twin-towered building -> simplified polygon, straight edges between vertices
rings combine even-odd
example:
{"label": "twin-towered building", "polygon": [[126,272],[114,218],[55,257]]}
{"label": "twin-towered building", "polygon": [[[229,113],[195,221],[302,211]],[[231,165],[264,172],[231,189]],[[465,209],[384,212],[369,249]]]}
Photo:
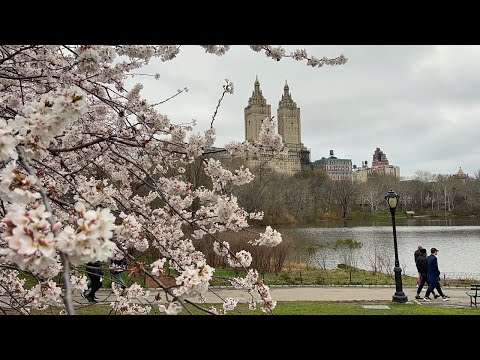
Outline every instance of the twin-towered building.
{"label": "twin-towered building", "polygon": [[[369,174],[376,173],[382,173],[386,175],[400,176],[400,167],[390,165],[384,152],[377,148],[374,153],[371,169],[367,167],[367,162],[363,163],[361,168],[353,167],[351,159],[343,159],[335,157],[333,150],[330,150],[330,156],[310,163],[310,152],[301,141],[301,122],[300,109],[293,100],[287,82],[284,87],[282,96],[278,104],[277,115],[278,132],[282,137],[287,154],[279,154],[268,151],[260,153],[247,153],[244,157],[247,167],[253,169],[263,166],[267,166],[283,174],[292,175],[303,169],[317,169],[326,172],[331,180],[351,180],[366,181]],[[272,118],[271,108],[263,94],[257,76],[253,91],[244,110],[245,132],[245,139],[250,142],[258,141],[262,123],[267,118]]]}
{"label": "twin-towered building", "polygon": [[[328,158],[323,157],[311,163],[310,158],[310,152],[301,141],[301,122],[300,109],[292,98],[289,87],[286,81],[282,96],[278,104],[277,115],[278,132],[282,137],[287,154],[280,154],[269,151],[261,153],[248,153],[241,158],[246,161],[247,167],[254,169],[262,166],[266,166],[286,175],[292,175],[303,169],[317,169],[326,172],[331,180],[348,180],[366,182],[370,176],[384,175],[400,178],[400,167],[390,164],[385,153],[378,146],[374,152],[370,168],[367,161],[363,161],[361,166],[352,165],[352,159],[336,158],[332,149]],[[263,94],[257,76],[253,91],[244,110],[245,132],[245,139],[250,142],[258,141],[262,123],[267,118],[272,118],[271,108]],[[468,181],[468,176],[461,169],[452,177],[463,182]],[[226,159],[223,155],[218,157]]]}
{"label": "twin-towered building", "polygon": [[[251,168],[257,168],[264,165],[274,169],[279,172],[290,175],[310,166],[310,152],[301,141],[301,128],[300,109],[293,100],[286,81],[282,96],[277,109],[277,118],[278,132],[282,137],[285,149],[287,150],[287,154],[276,154],[271,151],[260,153],[247,153],[246,158],[247,166]],[[257,76],[254,86],[254,89],[251,96],[248,101],[248,106],[244,109],[245,129],[245,139],[251,142],[258,140],[262,122],[267,118],[271,118],[271,105],[268,104],[260,88],[260,83]]]}

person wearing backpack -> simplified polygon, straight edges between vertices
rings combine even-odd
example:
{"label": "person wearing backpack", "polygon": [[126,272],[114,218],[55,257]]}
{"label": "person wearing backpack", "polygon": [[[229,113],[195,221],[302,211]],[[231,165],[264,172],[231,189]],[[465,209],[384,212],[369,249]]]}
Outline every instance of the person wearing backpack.
{"label": "person wearing backpack", "polygon": [[[421,299],[423,298],[419,295],[426,282],[427,284],[427,288],[429,284],[427,276],[428,274],[427,253],[426,249],[423,248],[418,250],[419,254],[416,258],[416,265],[419,275],[419,282],[416,296],[414,297],[417,299]],[[435,299],[439,297],[439,295],[435,294],[433,290],[432,291],[432,295],[433,294]]]}

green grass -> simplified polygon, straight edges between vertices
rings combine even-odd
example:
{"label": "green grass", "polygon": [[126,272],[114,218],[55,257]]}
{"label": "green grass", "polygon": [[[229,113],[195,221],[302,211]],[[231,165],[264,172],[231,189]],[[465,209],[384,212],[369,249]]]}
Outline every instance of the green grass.
{"label": "green grass", "polygon": [[[273,314],[278,315],[480,315],[480,309],[472,308],[453,308],[438,306],[425,306],[414,303],[402,304],[381,301],[373,302],[321,302],[297,301],[295,302],[279,302]],[[111,312],[111,307],[107,305],[89,305],[76,310],[78,315],[107,315]],[[259,307],[254,311],[249,311],[246,304],[239,304],[233,312],[229,312],[230,315],[264,315]],[[387,310],[365,309],[361,306],[366,304],[387,305],[391,308]],[[35,311],[34,314],[58,314],[58,311]],[[194,314],[205,314],[199,310],[191,307],[189,307]],[[189,315],[184,309],[180,314]],[[221,310],[221,305],[215,304],[216,308]],[[210,304],[203,307],[210,307]]]}
{"label": "green grass", "polygon": [[[394,274],[374,273],[372,271],[357,269],[352,269],[350,278],[350,269],[320,269],[311,267],[307,270],[303,264],[301,268],[282,271],[278,273],[259,273],[266,285],[395,285]],[[229,286],[230,284],[224,277],[245,277],[245,271],[220,268],[216,268],[211,282],[211,286]],[[452,286],[467,287],[476,280],[470,279],[446,279],[446,282],[442,279],[441,286]],[[403,285],[412,286],[416,286],[416,277],[406,275],[402,275],[402,281]]]}
{"label": "green grass", "polygon": [[[425,306],[414,303],[410,304],[399,304],[388,302],[350,302],[346,303],[342,302],[311,302],[303,301],[301,302],[283,302],[278,304],[274,312],[279,315],[474,315],[480,315],[479,309],[460,309],[432,306]],[[365,309],[361,306],[366,304],[387,305],[391,308],[387,310],[369,309]]]}
{"label": "green grass", "polygon": [[[276,273],[259,273],[263,279],[265,284],[270,285],[395,285],[394,274],[390,275],[381,273],[358,269],[353,269],[350,274],[350,269],[329,269],[325,270],[311,267],[309,269],[304,268],[287,270]],[[216,268],[209,286],[229,286],[232,284],[225,278],[234,277],[243,277],[247,274],[243,271],[226,268]],[[136,282],[142,286],[145,286],[145,278],[134,274],[130,276],[124,271],[123,278],[128,286]],[[442,282],[442,286],[467,286],[473,281],[470,279],[447,279],[447,283]],[[404,286],[416,286],[416,278],[411,276],[403,275],[402,282]],[[103,288],[111,288],[112,275],[106,270],[103,280]],[[20,275],[27,279],[25,288],[29,288],[37,282],[29,275]],[[171,276],[175,276],[173,270]],[[53,280],[59,280],[58,276]]]}
{"label": "green grass", "polygon": [[[145,286],[145,277],[134,274],[128,276],[127,271],[122,274],[123,279],[128,286],[132,285],[133,283],[137,283],[141,285],[141,286]],[[25,288],[30,289],[34,286],[38,284],[37,280],[30,274],[20,273],[19,278],[26,280],[24,286]],[[104,272],[102,284],[102,288],[111,288],[111,284],[113,279],[113,275],[106,269],[104,267]],[[63,286],[63,280],[61,277],[61,273],[53,278],[53,282],[54,281],[61,286]],[[83,271],[81,275],[86,275]]]}
{"label": "green grass", "polygon": [[[270,285],[395,285],[394,275],[378,273],[375,274],[370,271],[355,269],[351,270],[351,281],[350,278],[350,271],[347,269],[323,269],[311,268],[307,269],[303,269],[282,271],[278,273],[271,273],[259,274],[263,277],[265,284]],[[231,269],[216,268],[211,283],[212,286],[225,286],[231,284],[222,277],[245,276],[245,271],[239,271],[236,273]],[[416,285],[416,278],[403,275],[402,279],[403,285]]]}

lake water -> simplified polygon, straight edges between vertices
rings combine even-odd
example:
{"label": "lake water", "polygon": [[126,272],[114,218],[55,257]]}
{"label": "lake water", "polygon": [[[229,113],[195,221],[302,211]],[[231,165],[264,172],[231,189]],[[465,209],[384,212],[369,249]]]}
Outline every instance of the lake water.
{"label": "lake water", "polygon": [[[440,271],[448,277],[463,277],[480,278],[480,221],[476,219],[446,220],[426,219],[402,220],[396,225],[399,260],[403,273],[415,276],[417,275],[413,254],[419,245],[425,247],[429,256],[431,247],[438,248],[438,262]],[[368,226],[358,226],[352,227],[347,225],[340,227],[284,227],[277,229],[295,242],[297,259],[305,261],[307,256],[313,264],[334,268],[342,262],[338,252],[333,250],[322,250],[314,245],[347,238],[362,242],[363,246],[356,251],[357,267],[368,270],[372,270],[373,259],[383,259],[383,265],[393,269],[394,263],[394,249],[392,224],[379,223]]]}

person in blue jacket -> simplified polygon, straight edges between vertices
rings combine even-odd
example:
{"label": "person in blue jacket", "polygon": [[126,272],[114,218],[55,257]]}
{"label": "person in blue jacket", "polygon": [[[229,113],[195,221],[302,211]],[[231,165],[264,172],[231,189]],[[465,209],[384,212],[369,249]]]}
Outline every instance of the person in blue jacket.
{"label": "person in blue jacket", "polygon": [[122,272],[126,271],[127,269],[127,261],[125,257],[120,258],[116,257],[112,257],[114,258],[110,258],[110,265],[109,267],[112,274],[115,280],[114,281],[123,289],[121,290],[125,290],[127,286],[124,281],[122,277]]}
{"label": "person in blue jacket", "polygon": [[[428,272],[427,253],[427,249],[423,248],[419,250],[420,254],[419,255],[416,259],[416,265],[419,275],[420,279],[418,287],[416,296],[414,297],[417,299],[423,299],[420,295],[421,291],[426,283],[428,288],[429,283],[428,282],[428,278],[427,276]],[[441,295],[435,294],[434,290],[432,290],[432,294],[433,294],[435,299],[439,297]]]}
{"label": "person in blue jacket", "polygon": [[438,293],[442,298],[443,301],[447,301],[450,297],[443,293],[440,284],[440,270],[439,270],[437,257],[438,249],[434,248],[431,248],[431,254],[427,258],[427,262],[428,270],[427,274],[428,280],[429,285],[423,301],[431,301],[429,296],[431,292],[432,294],[433,289],[436,289]]}

